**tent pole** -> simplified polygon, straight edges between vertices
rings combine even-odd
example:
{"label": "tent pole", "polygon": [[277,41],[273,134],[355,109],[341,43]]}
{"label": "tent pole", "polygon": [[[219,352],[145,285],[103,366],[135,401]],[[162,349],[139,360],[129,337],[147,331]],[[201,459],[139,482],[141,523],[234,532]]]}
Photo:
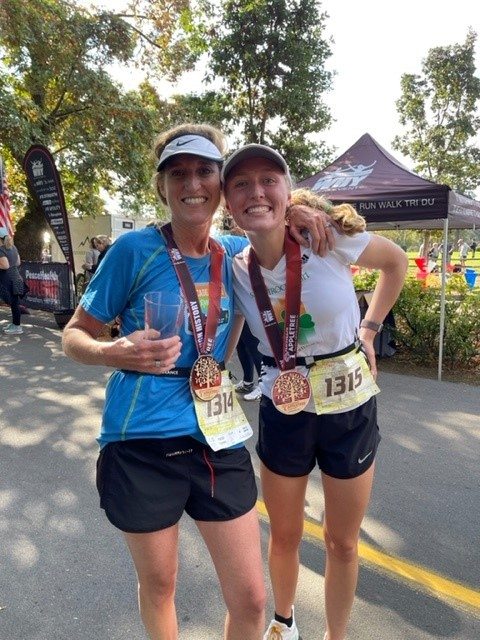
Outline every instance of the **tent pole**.
{"label": "tent pole", "polygon": [[444,219],[443,232],[442,270],[441,287],[440,314],[440,329],[439,342],[438,365],[438,381],[442,380],[443,349],[443,347],[445,324],[445,301],[446,279],[446,270],[448,254],[448,217]]}

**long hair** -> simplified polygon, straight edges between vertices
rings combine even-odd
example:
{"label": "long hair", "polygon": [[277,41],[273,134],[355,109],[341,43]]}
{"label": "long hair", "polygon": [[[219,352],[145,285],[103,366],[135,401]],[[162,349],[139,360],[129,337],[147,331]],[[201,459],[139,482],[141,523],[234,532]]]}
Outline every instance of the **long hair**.
{"label": "long hair", "polygon": [[343,232],[347,235],[354,235],[357,233],[365,231],[366,227],[366,221],[350,204],[342,203],[338,205],[334,205],[323,196],[317,194],[307,189],[294,189],[291,194],[291,205],[299,204],[308,206],[312,208],[324,210],[340,227]]}

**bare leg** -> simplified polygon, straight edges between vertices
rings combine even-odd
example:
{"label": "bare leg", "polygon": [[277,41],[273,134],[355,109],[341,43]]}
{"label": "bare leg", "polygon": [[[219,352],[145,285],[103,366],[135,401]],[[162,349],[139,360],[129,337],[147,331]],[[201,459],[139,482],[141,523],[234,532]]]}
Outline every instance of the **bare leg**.
{"label": "bare leg", "polygon": [[322,479],[325,497],[325,517],[324,528],[326,551],[325,594],[327,629],[325,640],[344,640],[350,613],[354,599],[358,575],[358,540],[361,524],[369,502],[374,473],[374,464],[361,476],[351,479],[338,479],[322,474]]}
{"label": "bare leg", "polygon": [[228,611],[225,623],[225,640],[261,640],[265,617],[264,613],[266,598],[261,554],[259,525],[256,510],[252,510],[246,514],[233,520],[221,522],[210,522],[196,521],[197,526],[207,545],[217,572]]}
{"label": "bare leg", "polygon": [[261,471],[262,491],[270,521],[269,562],[269,567],[275,605],[275,612],[286,618],[290,617],[294,603],[299,569],[299,548],[303,531],[305,494],[308,480],[308,476],[296,477],[288,477],[275,474],[262,464]]}
{"label": "bare leg", "polygon": [[178,524],[166,529],[152,533],[138,534],[124,533],[125,538],[134,562],[138,578],[139,606],[142,619],[150,639],[155,640],[177,640],[178,632],[176,613],[174,600],[178,563]]}

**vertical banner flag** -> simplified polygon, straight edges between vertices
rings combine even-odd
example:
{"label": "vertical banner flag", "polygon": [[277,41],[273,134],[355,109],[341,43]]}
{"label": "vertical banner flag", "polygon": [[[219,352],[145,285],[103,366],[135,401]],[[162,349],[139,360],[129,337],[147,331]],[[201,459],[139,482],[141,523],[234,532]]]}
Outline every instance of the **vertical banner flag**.
{"label": "vertical banner flag", "polygon": [[3,162],[2,158],[0,158],[0,226],[5,227],[7,230],[10,236],[13,236],[13,226],[10,214],[10,202]]}
{"label": "vertical banner flag", "polygon": [[59,173],[55,165],[54,158],[48,149],[42,145],[37,144],[31,146],[26,153],[23,162],[23,167],[32,190],[35,195],[71,270],[75,274],[74,270],[73,251],[71,237],[64,196]]}

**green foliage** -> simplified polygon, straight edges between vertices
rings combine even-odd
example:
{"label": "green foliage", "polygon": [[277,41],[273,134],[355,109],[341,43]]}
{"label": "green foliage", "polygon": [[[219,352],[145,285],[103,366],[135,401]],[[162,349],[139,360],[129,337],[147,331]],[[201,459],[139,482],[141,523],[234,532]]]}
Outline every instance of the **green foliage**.
{"label": "green foliage", "polygon": [[[107,73],[108,65],[127,62],[133,55],[135,43],[134,32],[124,20],[110,13],[91,13],[64,0],[4,0],[0,6],[0,50],[2,57],[0,92],[0,152],[11,159],[10,170],[23,178],[20,167],[26,150],[33,143],[45,144],[53,152],[62,175],[68,212],[94,215],[102,212],[104,205],[101,189],[111,194],[119,194],[137,208],[153,201],[149,187],[150,175],[153,165],[149,166],[150,148],[160,114],[167,109],[146,82],[137,92],[124,92]],[[39,257],[41,231],[46,225],[33,200],[25,198],[25,189],[16,203],[27,208],[26,223],[18,225],[16,241],[25,259]]]}
{"label": "green foliage", "polygon": [[446,294],[455,295],[465,295],[469,292],[469,288],[462,273],[453,273],[448,279],[446,283]]}
{"label": "green foliage", "polygon": [[139,60],[144,70],[153,77],[163,77],[172,82],[176,81],[181,74],[192,69],[207,46],[205,35],[208,29],[203,11],[193,9],[191,1],[185,0],[132,0],[126,12],[118,15],[131,26],[133,32],[138,35],[137,43]]}
{"label": "green foliage", "polygon": [[448,299],[446,307],[446,326],[444,352],[445,363],[459,368],[466,367],[480,356],[480,292],[470,292],[458,299]]}
{"label": "green foliage", "polygon": [[236,136],[236,144],[255,142],[270,144],[286,155],[295,178],[301,178],[311,174],[331,159],[331,150],[317,141],[318,133],[330,125],[331,117],[321,95],[330,88],[333,74],[323,68],[330,54],[330,43],[322,36],[327,15],[320,12],[318,0],[199,0],[192,2],[185,0],[131,0],[128,11],[121,15],[138,36],[137,43],[144,68],[150,76],[163,76],[174,83],[183,72],[195,69],[204,77],[206,92],[173,97],[172,122],[190,121],[215,123],[228,134]]}
{"label": "green foliage", "polygon": [[353,276],[353,282],[355,291],[373,291],[377,283],[379,276],[379,272],[375,270],[365,270]]}
{"label": "green foliage", "polygon": [[[440,326],[440,291],[438,287],[424,286],[422,282],[408,278],[394,308],[396,327],[394,334],[399,346],[410,355],[413,361],[425,364],[432,364],[437,362]],[[449,282],[450,294],[446,296],[445,317],[444,365],[466,368],[472,365],[480,355],[480,292],[466,290],[458,278],[452,277]]]}
{"label": "green foliage", "polygon": [[330,151],[308,137],[325,129],[330,123],[331,117],[321,95],[330,88],[332,74],[324,69],[325,62],[331,54],[329,43],[322,37],[326,15],[319,12],[316,0],[251,0],[247,2],[226,0],[219,6],[204,2],[203,6],[212,26],[207,36],[210,56],[208,72],[208,80],[222,83],[221,91],[229,120],[241,133],[243,141],[271,144],[286,156],[295,177],[299,178],[310,174],[327,161]]}
{"label": "green foliage", "polygon": [[401,81],[402,96],[396,103],[401,123],[407,129],[405,134],[394,138],[393,147],[412,158],[415,163],[414,171],[436,182],[447,184],[452,188],[471,195],[480,184],[480,150],[475,140],[480,124],[477,106],[480,95],[480,79],[475,74],[475,51],[476,33],[470,30],[463,44],[431,49],[422,64],[422,75],[404,74]]}

